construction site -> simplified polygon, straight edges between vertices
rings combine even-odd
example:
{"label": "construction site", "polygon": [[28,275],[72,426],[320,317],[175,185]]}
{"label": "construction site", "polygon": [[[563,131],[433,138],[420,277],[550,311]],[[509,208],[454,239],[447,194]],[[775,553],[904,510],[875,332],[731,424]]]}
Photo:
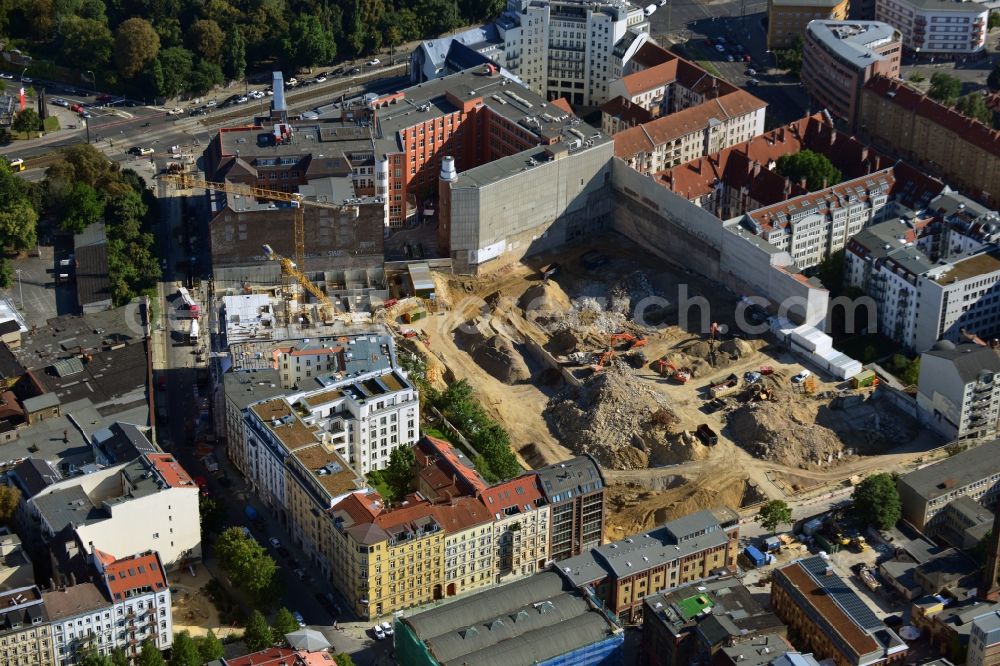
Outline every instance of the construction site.
{"label": "construction site", "polygon": [[[407,335],[407,346],[422,354],[437,385],[469,379],[487,410],[507,428],[525,467],[537,467],[584,453],[595,456],[609,479],[610,538],[637,532],[674,517],[720,503],[746,508],[769,498],[791,499],[817,489],[845,483],[870,469],[891,467],[935,446],[914,420],[874,393],[874,382],[826,381],[810,372],[785,348],[764,335],[733,335],[739,296],[711,282],[672,267],[616,236],[612,242],[582,247],[479,279],[434,272],[434,301],[401,301],[379,317]],[[417,308],[428,313],[422,318],[409,315]]]}

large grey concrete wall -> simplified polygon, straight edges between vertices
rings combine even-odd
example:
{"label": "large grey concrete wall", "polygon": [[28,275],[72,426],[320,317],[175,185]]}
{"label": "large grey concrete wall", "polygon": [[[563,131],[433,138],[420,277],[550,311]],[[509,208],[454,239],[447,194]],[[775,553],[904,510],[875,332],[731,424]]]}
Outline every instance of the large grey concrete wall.
{"label": "large grey concrete wall", "polygon": [[656,254],[707,277],[718,281],[740,294],[757,296],[769,300],[775,308],[786,308],[782,313],[795,321],[806,322],[822,327],[828,307],[828,291],[812,285],[796,271],[790,255],[771,246],[755,237],[739,233],[733,222],[724,223],[712,214],[658,184],[651,178],[637,172],[617,158],[613,161],[612,176],[615,200],[612,228]]}

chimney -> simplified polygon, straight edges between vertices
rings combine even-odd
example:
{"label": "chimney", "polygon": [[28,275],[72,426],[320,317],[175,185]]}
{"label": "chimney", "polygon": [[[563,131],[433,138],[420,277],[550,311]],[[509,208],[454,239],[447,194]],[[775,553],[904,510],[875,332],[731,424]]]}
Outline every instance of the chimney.
{"label": "chimney", "polygon": [[979,595],[982,599],[993,602],[1000,601],[1000,586],[998,586],[997,579],[1000,574],[1000,506],[995,506],[993,526],[987,549],[987,559],[984,566],[983,577],[979,587]]}

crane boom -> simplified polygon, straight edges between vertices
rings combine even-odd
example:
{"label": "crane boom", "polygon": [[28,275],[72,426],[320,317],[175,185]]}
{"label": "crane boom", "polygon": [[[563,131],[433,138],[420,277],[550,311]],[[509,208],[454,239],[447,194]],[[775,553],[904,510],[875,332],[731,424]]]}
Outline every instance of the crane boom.
{"label": "crane boom", "polygon": [[270,259],[278,261],[283,274],[293,277],[301,286],[319,302],[320,315],[323,322],[328,323],[334,320],[335,306],[328,296],[305,275],[291,260],[276,253],[269,245],[265,244],[263,248],[265,253]]}

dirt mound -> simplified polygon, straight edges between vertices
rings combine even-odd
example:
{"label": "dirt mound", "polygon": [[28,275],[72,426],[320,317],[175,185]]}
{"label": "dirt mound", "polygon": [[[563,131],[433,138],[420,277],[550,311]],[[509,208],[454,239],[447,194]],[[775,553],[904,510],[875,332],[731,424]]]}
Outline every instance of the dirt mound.
{"label": "dirt mound", "polygon": [[856,410],[846,411],[831,410],[824,401],[778,390],[771,402],[747,403],[729,414],[728,423],[734,441],[756,456],[788,466],[803,468],[836,462],[846,456],[875,453],[890,445],[904,441],[905,433],[899,430],[897,422],[890,413],[881,414],[873,405],[866,405]]}
{"label": "dirt mound", "polygon": [[634,271],[609,287],[608,293],[608,310],[634,317],[636,307],[646,298],[655,295],[655,291],[646,274],[641,271]]}
{"label": "dirt mound", "polygon": [[558,284],[550,280],[530,287],[523,293],[518,301],[518,305],[524,312],[526,317],[550,317],[562,315],[572,308],[571,300]]}
{"label": "dirt mound", "polygon": [[596,333],[581,329],[566,328],[551,336],[549,342],[549,349],[555,354],[568,354],[575,351],[592,351],[606,348],[609,340],[607,335]]}
{"label": "dirt mound", "polygon": [[454,335],[456,344],[470,355],[477,365],[504,384],[514,384],[529,380],[531,373],[523,358],[509,338],[494,331],[488,327],[484,330],[471,320],[455,329]]}
{"label": "dirt mound", "polygon": [[686,445],[670,429],[676,420],[663,397],[649,388],[637,383],[627,370],[612,364],[578,388],[570,389],[554,397],[546,408],[545,415],[554,433],[577,453],[591,453],[603,466],[615,469],[642,469],[651,464],[665,464],[704,457],[708,451],[698,443]]}

